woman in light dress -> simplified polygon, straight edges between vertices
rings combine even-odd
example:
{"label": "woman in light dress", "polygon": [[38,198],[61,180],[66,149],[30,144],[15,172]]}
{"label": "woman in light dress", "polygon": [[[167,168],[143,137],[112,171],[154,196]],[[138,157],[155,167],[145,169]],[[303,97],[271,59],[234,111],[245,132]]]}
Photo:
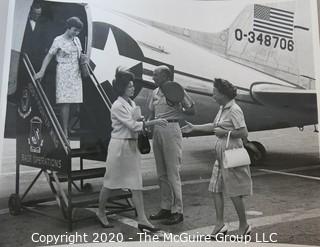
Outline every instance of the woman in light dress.
{"label": "woman in light dress", "polygon": [[252,183],[249,165],[232,168],[224,169],[224,153],[226,146],[227,135],[230,131],[230,139],[228,148],[239,148],[243,146],[242,139],[246,138],[248,133],[243,113],[241,109],[236,103],[234,99],[236,96],[236,88],[228,81],[221,79],[215,79],[213,90],[213,99],[220,105],[220,109],[213,123],[198,125],[188,124],[182,128],[182,132],[187,133],[194,131],[214,132],[217,138],[214,148],[216,158],[218,162],[213,161],[213,168],[212,175],[209,186],[209,190],[213,196],[217,221],[211,235],[213,239],[227,233],[227,227],[224,223],[224,204],[223,193],[231,198],[239,218],[239,235],[244,236],[250,234],[251,228],[247,221],[243,197],[252,194]]}
{"label": "woman in light dress", "polygon": [[97,212],[97,216],[100,222],[103,227],[112,227],[108,221],[105,212],[105,206],[111,191],[114,189],[126,188],[132,190],[132,199],[137,211],[138,217],[138,228],[142,231],[149,231],[154,232],[160,230],[152,225],[148,220],[145,214],[142,190],[143,191],[141,165],[141,155],[137,146],[137,140],[138,132],[143,130],[143,128],[155,125],[166,127],[167,123],[166,119],[158,119],[144,122],[138,112],[135,104],[130,97],[134,96],[133,74],[127,71],[122,71],[118,69],[113,84],[114,91],[118,96],[117,100],[113,103],[111,110],[112,130],[110,143],[108,149],[107,165],[102,188],[100,194],[99,209]]}
{"label": "woman in light dress", "polygon": [[53,57],[57,60],[56,75],[56,103],[59,105],[62,128],[68,139],[68,130],[70,109],[70,105],[82,103],[83,100],[82,83],[81,75],[79,65],[79,60],[82,49],[80,41],[77,36],[81,31],[83,27],[82,21],[77,17],[70,17],[66,22],[67,28],[63,34],[56,37],[53,42],[49,51],[42,63],[40,71],[35,75],[35,79],[42,79],[45,73],[46,69]]}

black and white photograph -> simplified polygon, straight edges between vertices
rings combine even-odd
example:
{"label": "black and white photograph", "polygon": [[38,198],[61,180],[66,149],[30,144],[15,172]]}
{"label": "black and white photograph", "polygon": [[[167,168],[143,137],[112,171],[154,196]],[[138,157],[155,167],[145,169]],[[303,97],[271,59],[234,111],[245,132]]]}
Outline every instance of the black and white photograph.
{"label": "black and white photograph", "polygon": [[320,174],[318,112],[320,68],[319,16],[320,4],[317,0],[79,0],[8,0],[3,8],[0,71],[1,84],[0,199],[0,246],[110,246],[114,244],[160,246],[201,246],[211,244],[226,246],[230,244],[254,246],[266,244],[279,245],[320,246]]}

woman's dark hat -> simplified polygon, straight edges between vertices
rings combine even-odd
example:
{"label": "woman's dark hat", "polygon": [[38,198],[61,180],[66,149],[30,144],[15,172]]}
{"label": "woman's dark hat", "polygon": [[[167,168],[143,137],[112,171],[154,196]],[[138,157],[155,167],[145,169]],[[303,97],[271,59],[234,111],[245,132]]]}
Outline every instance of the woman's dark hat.
{"label": "woman's dark hat", "polygon": [[176,82],[168,81],[169,82],[165,82],[161,87],[161,89],[167,100],[169,104],[169,102],[172,104],[177,104],[179,103],[183,100],[184,96],[184,90],[182,86]]}

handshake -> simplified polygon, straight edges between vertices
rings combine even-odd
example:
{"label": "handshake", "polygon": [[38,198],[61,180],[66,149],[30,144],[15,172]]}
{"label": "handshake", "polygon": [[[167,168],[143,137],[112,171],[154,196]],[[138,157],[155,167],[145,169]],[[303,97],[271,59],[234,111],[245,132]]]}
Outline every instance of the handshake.
{"label": "handshake", "polygon": [[144,117],[141,113],[141,108],[138,106],[136,106],[133,111],[132,114],[133,119],[140,122],[144,122],[144,127],[149,127],[157,125],[162,127],[166,127],[168,123],[168,121],[166,119],[160,118],[152,120],[147,121],[146,122]]}
{"label": "handshake", "polygon": [[195,130],[195,126],[189,122],[186,121],[186,125],[181,128],[181,132],[186,134],[189,133],[190,133]]}

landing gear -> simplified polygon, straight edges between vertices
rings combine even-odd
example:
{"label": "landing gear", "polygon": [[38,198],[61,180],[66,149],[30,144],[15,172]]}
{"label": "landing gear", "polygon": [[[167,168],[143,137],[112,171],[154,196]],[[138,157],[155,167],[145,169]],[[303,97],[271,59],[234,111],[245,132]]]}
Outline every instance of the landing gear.
{"label": "landing gear", "polygon": [[10,215],[11,215],[15,216],[20,214],[21,212],[21,200],[19,196],[20,195],[15,194],[11,194],[9,198],[8,205]]}
{"label": "landing gear", "polygon": [[87,192],[88,193],[93,191],[93,187],[91,183],[85,183],[82,190],[83,192]]}
{"label": "landing gear", "polygon": [[315,124],[314,127],[314,131],[315,133],[319,133],[318,127],[319,126]]}
{"label": "landing gear", "polygon": [[264,146],[260,143],[256,141],[246,141],[248,142],[244,143],[244,146],[248,152],[251,160],[251,165],[255,166],[261,163],[261,161],[263,161],[266,155],[266,150]]}

